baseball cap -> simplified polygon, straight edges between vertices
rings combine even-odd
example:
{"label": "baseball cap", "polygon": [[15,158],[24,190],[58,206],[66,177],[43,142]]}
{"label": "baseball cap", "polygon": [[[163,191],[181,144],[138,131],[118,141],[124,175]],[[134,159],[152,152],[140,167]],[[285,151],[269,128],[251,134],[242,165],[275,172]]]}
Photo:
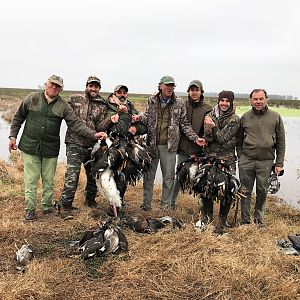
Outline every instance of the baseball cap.
{"label": "baseball cap", "polygon": [[101,88],[101,80],[96,76],[89,76],[87,80],[87,83],[86,84],[92,83],[93,82],[98,83]]}
{"label": "baseball cap", "polygon": [[201,81],[197,80],[192,80],[189,84],[188,88],[188,92],[191,86],[195,86],[199,88],[200,88],[200,89],[203,93],[203,86]]}
{"label": "baseball cap", "polygon": [[51,75],[48,80],[49,81],[58,85],[63,88],[64,84],[63,83],[63,79],[60,77],[56,75]]}
{"label": "baseball cap", "polygon": [[159,83],[170,84],[174,84],[176,86],[174,78],[171,76],[170,76],[166,75],[168,76],[164,76],[161,78]]}
{"label": "baseball cap", "polygon": [[123,85],[118,85],[114,88],[114,92],[116,92],[120,90],[122,88],[126,90],[127,93],[128,91],[128,90],[127,86]]}

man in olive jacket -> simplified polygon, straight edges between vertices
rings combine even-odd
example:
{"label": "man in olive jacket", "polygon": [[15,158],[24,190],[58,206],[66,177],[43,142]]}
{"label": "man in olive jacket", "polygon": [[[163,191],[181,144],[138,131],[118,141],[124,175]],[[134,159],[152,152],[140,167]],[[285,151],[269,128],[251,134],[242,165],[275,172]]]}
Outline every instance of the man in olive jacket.
{"label": "man in olive jacket", "polygon": [[37,204],[37,190],[39,177],[42,177],[43,186],[42,197],[42,209],[45,214],[51,212],[53,191],[54,189],[54,179],[59,151],[60,145],[60,138],[59,134],[62,120],[65,120],[69,128],[78,133],[91,139],[96,140],[105,136],[105,133],[97,133],[86,126],[74,113],[72,109],[67,102],[62,99],[59,95],[63,88],[63,78],[52,74],[46,83],[44,91],[31,93],[24,99],[14,116],[10,129],[9,144],[9,150],[16,150],[17,146],[16,139],[22,124],[26,121],[22,135],[18,146],[22,152],[24,164],[25,207],[26,210],[25,221],[34,221],[36,217],[35,211]]}
{"label": "man in olive jacket", "polygon": [[176,85],[173,77],[169,76],[163,76],[159,83],[159,91],[156,95],[150,96],[145,113],[138,116],[133,117],[134,120],[141,120],[143,124],[147,125],[148,132],[147,137],[147,142],[153,158],[149,172],[145,174],[143,185],[144,190],[143,201],[141,208],[146,211],[151,209],[151,205],[153,193],[154,181],[159,161],[162,172],[162,193],[160,203],[161,208],[171,208],[171,204],[174,181],[175,174],[176,156],[180,138],[182,133],[191,141],[201,146],[204,146],[204,140],[197,135],[192,128],[190,123],[187,118],[186,107],[182,99],[175,95],[174,90]]}
{"label": "man in olive jacket", "polygon": [[[203,86],[201,81],[197,80],[192,80],[189,85],[187,90],[188,94],[188,98],[185,102],[188,120],[189,120],[194,131],[201,137],[203,137],[204,129],[204,117],[213,109],[210,105],[204,101],[204,91]],[[186,160],[193,155],[202,155],[202,149],[198,145],[187,139],[185,135],[181,134],[177,154],[177,166],[182,162]],[[174,185],[174,189],[172,197],[171,208],[175,209],[176,200],[180,189],[180,183],[176,180]]]}
{"label": "man in olive jacket", "polygon": [[244,114],[241,118],[241,126],[239,132],[237,146],[237,152],[239,159],[239,174],[241,183],[246,189],[246,197],[241,200],[241,224],[250,224],[250,214],[251,194],[256,180],[256,200],[254,212],[254,223],[263,226],[265,208],[268,185],[268,179],[270,175],[274,161],[275,159],[275,172],[278,176],[283,169],[285,150],[285,134],[284,125],[281,117],[278,113],[273,111],[268,108],[267,103],[268,96],[266,91],[262,89],[254,89],[250,95],[250,101],[252,109]]}

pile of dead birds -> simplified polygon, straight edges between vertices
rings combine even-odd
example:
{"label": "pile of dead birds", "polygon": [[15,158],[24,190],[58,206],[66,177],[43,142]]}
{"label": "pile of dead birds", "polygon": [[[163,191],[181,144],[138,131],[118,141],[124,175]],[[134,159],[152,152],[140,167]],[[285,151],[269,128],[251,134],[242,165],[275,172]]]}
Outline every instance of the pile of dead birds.
{"label": "pile of dead birds", "polygon": [[133,136],[129,137],[121,137],[112,133],[109,138],[95,145],[92,151],[92,159],[91,161],[93,174],[96,180],[98,189],[102,196],[108,200],[113,210],[115,217],[117,217],[117,213],[123,203],[124,195],[128,185],[129,184],[134,186],[138,181],[142,179],[145,172],[147,172],[151,163],[151,157],[149,154],[148,148],[143,137],[137,137]]}
{"label": "pile of dead birds", "polygon": [[149,217],[150,218],[140,218],[131,216],[127,216],[122,219],[116,218],[109,218],[98,226],[95,230],[89,230],[84,232],[80,240],[70,241],[69,243],[71,247],[77,247],[81,259],[86,260],[98,256],[104,256],[111,253],[122,252],[128,252],[128,242],[124,233],[121,229],[122,225],[138,233],[143,233],[152,234],[163,228],[168,224],[171,224],[173,229],[186,227],[183,221],[169,216],[165,216],[158,219]]}
{"label": "pile of dead birds", "polygon": [[243,197],[242,187],[238,179],[233,173],[229,163],[225,160],[214,157],[191,156],[189,159],[181,163],[177,168],[176,177],[180,184],[183,192],[187,192],[201,198],[208,198],[217,201],[222,201],[223,199],[232,203],[233,207],[236,201]]}

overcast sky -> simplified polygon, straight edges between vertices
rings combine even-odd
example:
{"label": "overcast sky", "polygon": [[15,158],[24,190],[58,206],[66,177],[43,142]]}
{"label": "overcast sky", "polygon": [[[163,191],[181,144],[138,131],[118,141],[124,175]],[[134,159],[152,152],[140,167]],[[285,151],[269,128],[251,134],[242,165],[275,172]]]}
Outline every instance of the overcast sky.
{"label": "overcast sky", "polygon": [[254,88],[264,88],[271,94],[292,95],[300,98],[300,0],[294,0],[180,0],[147,1],[139,0],[49,0],[11,0],[1,2],[0,35],[1,42],[0,69],[0,87],[38,88],[52,73],[64,77],[65,89],[83,90],[88,76],[94,74],[101,78],[103,91],[111,91],[116,84],[126,84],[132,93],[152,93],[156,88],[160,78],[164,75],[174,76],[177,86],[176,91],[186,91],[189,82],[194,79],[201,79],[205,92],[217,92],[226,89],[239,93],[248,93]]}

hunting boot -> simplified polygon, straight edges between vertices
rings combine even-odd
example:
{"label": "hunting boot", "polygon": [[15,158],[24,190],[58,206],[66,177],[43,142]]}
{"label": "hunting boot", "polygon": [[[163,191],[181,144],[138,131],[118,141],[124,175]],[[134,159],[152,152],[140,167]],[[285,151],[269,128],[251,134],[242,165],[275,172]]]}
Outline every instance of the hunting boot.
{"label": "hunting boot", "polygon": [[220,207],[220,226],[224,228],[230,228],[231,226],[229,224],[227,220],[228,214],[231,206],[231,202],[230,201],[226,201],[225,203],[222,201],[221,200]]}
{"label": "hunting boot", "polygon": [[100,205],[95,201],[95,198],[92,198],[86,197],[84,204],[86,206],[90,208],[95,208],[100,209]]}

